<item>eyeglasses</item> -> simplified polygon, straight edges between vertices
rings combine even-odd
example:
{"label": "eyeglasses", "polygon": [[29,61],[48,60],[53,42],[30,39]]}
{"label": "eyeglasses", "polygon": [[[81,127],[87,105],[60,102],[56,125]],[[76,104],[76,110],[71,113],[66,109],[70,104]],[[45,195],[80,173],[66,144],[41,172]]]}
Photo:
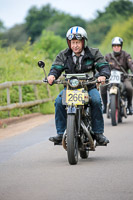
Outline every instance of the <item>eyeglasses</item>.
{"label": "eyeglasses", "polygon": [[78,40],[82,40],[82,35],[80,34],[71,34],[68,36],[68,40],[77,39]]}

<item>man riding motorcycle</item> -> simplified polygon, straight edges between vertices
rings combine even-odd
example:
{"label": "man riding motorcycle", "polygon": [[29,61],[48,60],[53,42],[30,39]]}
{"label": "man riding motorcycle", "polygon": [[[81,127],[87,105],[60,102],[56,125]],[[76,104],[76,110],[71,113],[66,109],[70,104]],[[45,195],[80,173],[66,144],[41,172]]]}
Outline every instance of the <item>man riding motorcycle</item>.
{"label": "man riding motorcycle", "polygon": [[[128,74],[130,69],[133,74],[133,61],[131,57],[127,52],[122,50],[123,43],[123,39],[119,37],[114,37],[112,40],[112,46],[113,52],[105,55],[105,60],[110,63],[111,69],[111,70],[115,69],[120,71],[124,73],[124,74]],[[133,88],[130,80],[127,79],[129,78],[124,78],[123,76],[124,89],[126,90],[128,103],[129,114],[132,115],[132,102]],[[103,113],[106,113],[107,99],[107,86],[101,86],[101,93],[103,104]]]}
{"label": "man riding motorcycle", "polygon": [[[66,74],[81,73],[91,73],[95,74],[96,69],[99,73],[98,81],[103,83],[104,85],[106,78],[110,78],[110,70],[109,65],[105,60],[98,49],[90,48],[86,46],[86,43],[88,39],[86,31],[81,27],[77,26],[74,26],[67,31],[66,38],[68,46],[68,48],[60,52],[57,56],[53,64],[52,65],[50,72],[47,79],[49,84],[52,85],[53,81],[59,77],[64,70]],[[103,134],[104,130],[104,122],[102,112],[102,107],[100,95],[97,89],[96,90],[96,85],[93,85],[88,87],[88,92],[91,97],[92,103],[91,102],[92,110],[92,127],[96,141],[100,144],[105,144],[105,145],[110,142],[109,141]],[[49,140],[53,142],[61,142],[62,138],[63,135],[66,128],[66,110],[64,105],[62,105],[62,97],[63,91],[61,91],[55,101],[55,123],[56,125],[57,135],[53,137],[50,137]]]}

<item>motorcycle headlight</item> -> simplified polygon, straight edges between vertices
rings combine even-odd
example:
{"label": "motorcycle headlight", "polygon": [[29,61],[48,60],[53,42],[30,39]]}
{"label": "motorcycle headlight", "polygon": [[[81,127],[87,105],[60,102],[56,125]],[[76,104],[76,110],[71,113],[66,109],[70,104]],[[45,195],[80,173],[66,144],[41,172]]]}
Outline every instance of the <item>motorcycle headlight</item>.
{"label": "motorcycle headlight", "polygon": [[69,80],[69,85],[74,88],[78,87],[79,83],[79,80],[77,78],[73,77]]}

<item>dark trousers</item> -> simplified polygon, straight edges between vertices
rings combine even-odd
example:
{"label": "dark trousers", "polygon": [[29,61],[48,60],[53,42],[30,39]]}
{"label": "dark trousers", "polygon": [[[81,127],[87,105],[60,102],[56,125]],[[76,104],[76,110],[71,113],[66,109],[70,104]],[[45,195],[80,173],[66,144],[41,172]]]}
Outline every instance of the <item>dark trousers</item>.
{"label": "dark trousers", "polygon": [[[102,108],[101,98],[99,93],[97,89],[96,88],[89,90],[89,95],[91,96],[91,100],[92,118],[92,131],[96,134],[105,132],[104,131],[104,121],[103,117]],[[62,97],[63,91],[61,91],[59,95],[57,97],[55,101],[55,122],[56,126],[57,134],[63,134],[66,128],[66,123],[67,115],[66,110],[64,105],[62,105]]]}

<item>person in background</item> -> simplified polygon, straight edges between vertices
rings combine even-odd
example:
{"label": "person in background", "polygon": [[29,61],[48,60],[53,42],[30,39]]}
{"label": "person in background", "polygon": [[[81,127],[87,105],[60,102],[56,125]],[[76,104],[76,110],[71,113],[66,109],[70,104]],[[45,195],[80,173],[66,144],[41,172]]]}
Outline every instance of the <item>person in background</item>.
{"label": "person in background", "polygon": [[[110,64],[111,68],[111,70],[114,69],[118,70],[124,73],[124,74],[128,74],[129,73],[129,69],[133,74],[133,61],[130,55],[130,54],[123,50],[122,51],[123,43],[123,39],[119,37],[114,37],[112,40],[112,48],[113,52],[105,55],[105,60]],[[129,114],[132,115],[132,103],[133,89],[131,81],[127,78],[124,78],[123,83],[124,81],[124,87],[126,91],[127,95],[128,103]],[[100,89],[101,94],[103,103],[103,113],[106,113],[107,101],[107,86],[101,86]]]}
{"label": "person in background", "polygon": [[[86,31],[81,27],[77,26],[76,26],[70,28],[67,32],[66,37],[68,48],[60,52],[53,63],[49,74],[47,78],[49,84],[52,85],[54,80],[58,79],[58,78],[64,70],[66,74],[80,73],[84,73],[91,72],[95,75],[95,71],[96,69],[99,73],[98,81],[102,82],[104,85],[106,78],[110,78],[110,71],[109,64],[105,61],[104,57],[97,48],[89,48],[86,44],[86,43],[88,39]],[[96,85],[92,85],[94,86],[89,86],[88,91],[89,95],[91,96],[92,102],[92,127],[96,141],[100,144],[105,144],[109,143],[109,140],[103,135],[104,129],[104,123],[102,109],[102,104],[99,92],[96,87]],[[55,142],[61,142],[62,140],[63,135],[66,128],[66,121],[67,117],[66,110],[64,105],[62,105],[62,97],[63,91],[61,91],[59,95],[57,97],[55,101],[55,120],[57,135],[49,138],[50,141]]]}

